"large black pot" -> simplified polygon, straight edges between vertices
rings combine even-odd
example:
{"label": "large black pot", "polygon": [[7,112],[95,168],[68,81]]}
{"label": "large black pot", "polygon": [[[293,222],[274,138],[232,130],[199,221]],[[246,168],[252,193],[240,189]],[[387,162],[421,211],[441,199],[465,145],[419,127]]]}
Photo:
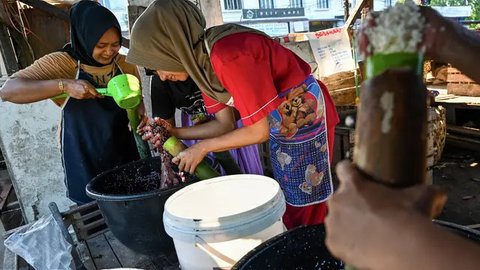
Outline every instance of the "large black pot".
{"label": "large black pot", "polygon": [[[254,270],[261,269],[290,270],[343,270],[344,266],[343,262],[339,261],[330,254],[324,243],[325,235],[324,225],[313,225],[295,228],[277,236],[263,243],[248,253],[239,261],[234,266],[231,270]],[[480,243],[480,232],[455,224],[447,222],[435,220],[435,223],[444,228],[478,243]]]}
{"label": "large black pot", "polygon": [[325,234],[325,230],[323,225],[313,225],[298,227],[283,233],[263,243],[248,253],[239,261],[234,266],[231,270],[247,270],[270,269],[279,270],[283,269],[308,270],[320,269],[325,270],[336,270],[344,269],[343,263],[332,256],[324,244]]}
{"label": "large black pot", "polygon": [[[163,218],[164,204],[168,197],[186,185],[182,184],[176,187],[167,189],[160,189],[161,160],[159,156],[133,162],[102,173],[93,179],[86,187],[87,195],[96,200],[108,226],[114,236],[127,247],[138,253],[154,256],[162,252],[173,250],[173,240],[164,231]],[[189,179],[188,183],[192,183],[194,179]]]}

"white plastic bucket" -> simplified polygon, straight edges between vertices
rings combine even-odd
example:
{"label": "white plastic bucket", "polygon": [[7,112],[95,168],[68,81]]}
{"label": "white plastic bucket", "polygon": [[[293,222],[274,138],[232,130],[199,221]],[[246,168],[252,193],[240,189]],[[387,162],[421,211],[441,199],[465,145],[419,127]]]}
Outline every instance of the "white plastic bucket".
{"label": "white plastic bucket", "polygon": [[166,201],[163,219],[166,232],[173,238],[180,265],[183,270],[200,270],[224,268],[230,268],[242,257],[256,246],[276,235],[285,231],[285,227],[282,222],[282,216],[285,211],[285,198],[276,180],[265,176],[241,174],[228,176],[218,177],[192,184],[176,192]]}

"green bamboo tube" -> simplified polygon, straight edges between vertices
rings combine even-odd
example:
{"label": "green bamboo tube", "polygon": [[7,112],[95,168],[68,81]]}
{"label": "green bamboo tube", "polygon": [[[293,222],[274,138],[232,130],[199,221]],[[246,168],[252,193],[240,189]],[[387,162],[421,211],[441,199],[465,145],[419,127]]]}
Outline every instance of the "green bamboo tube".
{"label": "green bamboo tube", "polygon": [[[187,149],[187,146],[177,138],[173,136],[172,136],[163,144],[163,148],[171,155],[175,157],[176,156],[181,152],[186,149]],[[194,175],[200,179],[202,180],[220,176],[220,174],[210,166],[207,164],[205,160],[203,160],[197,167],[195,170]]]}
{"label": "green bamboo tube", "polygon": [[134,108],[132,109],[126,109],[129,122],[136,144],[137,148],[137,150],[141,159],[151,157],[151,153],[150,148],[148,144],[148,142],[144,141],[140,135],[136,132],[137,128],[140,123],[141,120],[138,114],[137,109],[138,108]]}
{"label": "green bamboo tube", "polygon": [[392,68],[400,68],[404,67],[412,69],[417,75],[421,77],[423,73],[423,54],[413,53],[399,52],[397,53],[388,53],[390,54],[377,53],[368,57],[366,61],[365,67],[366,79],[371,79],[385,71]]}

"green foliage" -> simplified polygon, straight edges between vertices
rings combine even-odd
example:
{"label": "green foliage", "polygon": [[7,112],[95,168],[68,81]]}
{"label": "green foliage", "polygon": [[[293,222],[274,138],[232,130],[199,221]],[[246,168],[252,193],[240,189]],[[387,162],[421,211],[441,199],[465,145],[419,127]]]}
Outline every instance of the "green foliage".
{"label": "green foliage", "polygon": [[[431,0],[430,6],[463,6],[468,5],[472,7],[472,16],[466,19],[471,20],[480,20],[480,1],[478,0]],[[476,24],[478,25],[470,25],[471,28],[479,27],[480,25],[480,24]]]}

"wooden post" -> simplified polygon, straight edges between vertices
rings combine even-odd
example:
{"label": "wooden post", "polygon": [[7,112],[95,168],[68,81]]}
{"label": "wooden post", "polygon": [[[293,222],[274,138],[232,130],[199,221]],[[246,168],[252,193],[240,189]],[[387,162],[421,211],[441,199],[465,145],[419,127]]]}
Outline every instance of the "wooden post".
{"label": "wooden post", "polygon": [[133,6],[129,5],[128,8],[128,15],[129,29],[131,30],[136,19],[145,11],[146,7],[142,6]]}
{"label": "wooden post", "polygon": [[346,21],[349,17],[349,0],[344,0],[343,4],[344,6],[344,21]]}
{"label": "wooden post", "polygon": [[357,18],[359,18],[364,8],[368,8],[369,10],[373,10],[373,0],[362,0],[358,2],[357,3],[355,7],[355,8],[346,21],[345,24],[347,28],[351,28]]}
{"label": "wooden post", "polygon": [[0,23],[0,48],[2,56],[4,60],[6,71],[7,74],[2,74],[2,76],[5,75],[10,75],[17,71],[18,71],[19,67],[17,60],[15,51],[10,37],[8,28],[4,23]]}
{"label": "wooden post", "polygon": [[200,8],[206,20],[206,24],[207,28],[212,26],[219,25],[223,24],[223,18],[220,0],[200,0]]}

